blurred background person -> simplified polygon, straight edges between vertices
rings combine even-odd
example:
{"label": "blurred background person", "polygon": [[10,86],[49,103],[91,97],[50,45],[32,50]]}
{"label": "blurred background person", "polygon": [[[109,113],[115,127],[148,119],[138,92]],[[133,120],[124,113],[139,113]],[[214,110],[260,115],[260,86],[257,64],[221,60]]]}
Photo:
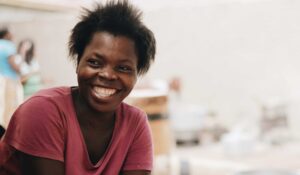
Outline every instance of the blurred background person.
{"label": "blurred background person", "polygon": [[35,58],[35,47],[34,42],[30,39],[23,39],[18,45],[18,59],[17,61],[19,65],[20,63],[20,72],[22,76],[21,80],[23,85],[23,90],[25,99],[29,97],[34,93],[41,89],[43,85],[42,78],[40,72],[40,66],[38,62]]}
{"label": "blurred background person", "polygon": [[16,49],[15,45],[12,41],[12,35],[7,27],[2,27],[0,30],[0,75],[3,83],[1,83],[1,88],[3,96],[0,97],[3,105],[1,107],[3,112],[0,114],[1,124],[2,126],[6,127],[13,112],[17,107],[23,100],[23,92],[21,83],[20,78],[20,69],[19,64],[16,63]]}

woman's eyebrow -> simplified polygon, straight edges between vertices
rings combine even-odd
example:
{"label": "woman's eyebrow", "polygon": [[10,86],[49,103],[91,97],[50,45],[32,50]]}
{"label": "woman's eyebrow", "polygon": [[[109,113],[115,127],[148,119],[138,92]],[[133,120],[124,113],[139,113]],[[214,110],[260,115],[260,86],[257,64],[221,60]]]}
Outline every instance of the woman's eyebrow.
{"label": "woman's eyebrow", "polygon": [[[123,63],[135,64],[133,59],[131,58],[123,57],[121,58],[120,58],[118,62]],[[91,56],[95,56],[96,59],[102,59],[106,57],[101,54],[102,53],[97,52],[93,52],[92,51]]]}
{"label": "woman's eyebrow", "polygon": [[103,55],[97,52],[93,52],[92,55],[92,56],[96,56],[96,58],[103,58]]}
{"label": "woman's eyebrow", "polygon": [[132,59],[124,58],[125,59],[121,59],[119,62],[124,64],[125,62],[125,64],[128,63],[126,64],[134,65],[135,63]]}

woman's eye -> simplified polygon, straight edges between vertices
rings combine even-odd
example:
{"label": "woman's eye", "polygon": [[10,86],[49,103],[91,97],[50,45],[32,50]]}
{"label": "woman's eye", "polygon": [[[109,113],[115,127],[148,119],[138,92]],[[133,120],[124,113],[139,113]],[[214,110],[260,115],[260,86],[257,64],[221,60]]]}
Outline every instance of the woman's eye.
{"label": "woman's eye", "polygon": [[95,67],[99,67],[100,66],[100,62],[97,60],[91,59],[87,61],[90,66]]}
{"label": "woman's eye", "polygon": [[129,66],[119,66],[118,69],[118,71],[126,73],[128,73],[132,72],[133,69]]}

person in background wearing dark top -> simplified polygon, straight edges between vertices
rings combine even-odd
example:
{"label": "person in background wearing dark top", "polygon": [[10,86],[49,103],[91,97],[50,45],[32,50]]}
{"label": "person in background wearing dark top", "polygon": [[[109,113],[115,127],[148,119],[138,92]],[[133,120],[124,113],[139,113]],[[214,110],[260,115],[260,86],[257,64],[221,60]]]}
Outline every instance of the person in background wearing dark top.
{"label": "person in background wearing dark top", "polygon": [[0,113],[1,120],[1,125],[6,128],[11,116],[14,111],[23,100],[23,94],[22,87],[20,79],[20,68],[18,64],[16,64],[16,48],[14,43],[12,42],[13,36],[7,27],[0,27],[0,75],[1,81],[3,80],[3,87],[0,88],[2,92],[0,94],[5,94],[0,96],[1,104],[4,103],[4,106],[0,106],[5,109],[0,110],[0,111],[4,111]]}
{"label": "person in background wearing dark top", "polygon": [[139,109],[124,103],[124,98],[128,96],[135,84],[139,75],[146,73],[154,60],[155,52],[155,39],[153,33],[141,22],[141,12],[126,1],[110,1],[103,5],[98,4],[93,10],[86,10],[80,21],[74,27],[71,34],[69,44],[70,54],[75,62],[78,83],[77,87],[59,87],[42,90],[30,98],[17,109],[12,118],[8,128],[0,144],[0,174],[10,174],[9,170],[14,171],[18,174],[29,175],[100,175],[147,175],[151,173],[153,162],[153,147],[151,133],[146,113]]}

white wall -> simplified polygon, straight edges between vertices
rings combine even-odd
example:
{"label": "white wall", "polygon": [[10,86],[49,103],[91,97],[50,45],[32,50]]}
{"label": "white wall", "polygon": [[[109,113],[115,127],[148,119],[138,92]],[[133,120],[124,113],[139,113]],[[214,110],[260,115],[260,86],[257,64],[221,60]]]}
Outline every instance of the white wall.
{"label": "white wall", "polygon": [[[41,65],[44,76],[53,80],[53,83],[51,83],[51,86],[62,85],[76,85],[75,67],[68,57],[68,49],[67,47],[69,34],[72,26],[73,22],[70,22],[70,19],[62,19],[64,18],[51,20],[53,19],[38,21],[33,21],[29,23],[19,23],[15,24],[13,29],[17,31],[15,34],[16,38],[25,38],[29,35],[35,41],[36,45],[36,57],[39,61]],[[32,31],[37,34],[31,35]],[[22,28],[22,31],[18,30]]]}
{"label": "white wall", "polygon": [[43,76],[54,80],[49,86],[64,85],[76,85],[76,78],[74,66],[68,58],[68,49],[67,47],[69,34],[78,17],[78,15],[73,12],[55,12],[24,9],[10,7],[4,6],[0,6],[0,25],[8,25],[14,36],[14,42],[16,43],[25,38],[30,38],[34,40],[36,48],[36,57],[41,64]]}
{"label": "white wall", "polygon": [[[147,12],[144,14],[147,25],[152,28],[156,36],[158,49],[156,61],[149,73],[149,78],[162,78],[168,80],[175,75],[181,77],[183,81],[183,98],[185,102],[199,104],[218,113],[220,120],[227,125],[233,124],[241,117],[257,118],[260,114],[260,102],[276,98],[293,103],[291,112],[293,128],[298,126],[300,111],[300,99],[300,75],[300,1],[292,0],[251,0],[235,1],[231,0],[197,1],[178,1],[164,3],[161,7],[157,4],[147,6],[146,1],[134,0]],[[66,45],[70,30],[77,18],[69,14],[49,15],[41,17],[32,17],[24,22],[16,21],[11,23],[18,39],[31,35],[37,42],[37,55],[43,68],[43,73],[56,79],[54,85],[72,85],[76,84],[74,69],[71,63],[67,59],[67,49]]]}
{"label": "white wall", "polygon": [[[260,114],[260,104],[264,101],[268,101],[275,98],[281,100],[293,100],[300,95],[300,2],[292,0],[275,0],[271,1],[237,2],[198,5],[192,4],[182,8],[177,7],[165,8],[150,12],[146,16],[147,23],[154,29],[158,42],[158,49],[157,60],[151,72],[152,77],[162,77],[168,79],[174,75],[182,77],[184,84],[183,96],[185,101],[201,104],[217,112],[224,123],[231,124],[241,117],[250,117],[257,118]],[[296,116],[298,122],[300,116]]]}

